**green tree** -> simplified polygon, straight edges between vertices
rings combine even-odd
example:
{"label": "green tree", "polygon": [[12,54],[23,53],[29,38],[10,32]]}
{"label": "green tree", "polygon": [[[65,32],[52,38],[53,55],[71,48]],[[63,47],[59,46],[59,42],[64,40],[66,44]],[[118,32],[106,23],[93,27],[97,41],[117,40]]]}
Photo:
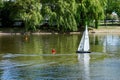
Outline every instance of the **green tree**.
{"label": "green tree", "polygon": [[3,4],[1,10],[1,18],[2,26],[7,27],[9,27],[13,25],[13,20],[11,15],[12,11],[11,8],[12,10],[13,2],[9,1],[5,1],[1,4]]}
{"label": "green tree", "polygon": [[76,14],[78,18],[77,21],[79,21],[79,25],[84,26],[86,23],[87,21],[88,25],[91,21],[92,23],[94,19],[95,21],[95,27],[98,28],[98,20],[104,17],[104,7],[106,4],[106,0],[76,0],[77,2],[77,14]]}
{"label": "green tree", "polygon": [[2,0],[0,0],[0,8],[2,5]]}
{"label": "green tree", "polygon": [[[36,30],[36,28],[41,22],[43,19],[47,20],[45,19],[49,20],[49,24],[51,28],[52,29],[60,31],[77,31],[79,27],[80,29],[81,27],[79,26],[85,26],[86,21],[88,24],[88,25],[95,20],[95,27],[98,28],[98,21],[104,17],[104,9],[106,5],[107,0],[16,0],[14,1],[9,1],[5,2],[4,8],[3,6],[2,9],[2,14],[5,16],[2,16],[4,22],[5,21],[7,20],[9,23],[9,20],[13,20],[13,21],[17,19],[22,20],[24,21],[26,30],[32,29]],[[0,3],[1,4],[2,4],[2,0]]]}
{"label": "green tree", "polygon": [[41,23],[42,17],[42,15],[40,13],[41,6],[42,6],[38,0],[16,0],[15,3],[16,6],[19,7],[18,10],[18,14],[16,15],[20,18],[18,19],[22,19],[24,21],[26,30],[32,29],[36,30],[36,26],[37,26]]}
{"label": "green tree", "polygon": [[3,3],[3,2],[4,1],[0,0],[0,17],[1,19],[1,14]]}
{"label": "green tree", "polygon": [[119,3],[120,5],[120,0],[108,0],[106,8],[106,12],[107,14],[111,14],[112,12],[116,12],[119,17],[120,17],[120,7]]}
{"label": "green tree", "polygon": [[55,28],[59,31],[76,31],[77,29],[77,24],[75,18],[76,8],[76,4],[75,0],[54,0],[53,3],[50,3],[46,1],[46,4],[44,1],[44,6],[42,10],[46,15],[42,15],[45,17],[49,18],[50,24],[51,25],[55,24],[56,25],[58,26],[56,27]]}

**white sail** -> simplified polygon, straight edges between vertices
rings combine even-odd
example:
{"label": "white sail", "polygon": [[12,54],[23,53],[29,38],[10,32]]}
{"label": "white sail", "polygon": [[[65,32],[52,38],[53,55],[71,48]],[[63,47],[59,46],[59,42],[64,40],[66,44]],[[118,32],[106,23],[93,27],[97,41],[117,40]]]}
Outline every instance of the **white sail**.
{"label": "white sail", "polygon": [[78,50],[79,51],[84,51],[82,52],[86,51],[85,52],[89,51],[90,48],[89,43],[89,38],[87,25],[86,24],[86,28],[84,32],[83,33],[82,38],[79,45]]}
{"label": "white sail", "polygon": [[84,45],[83,47],[84,43],[84,33],[85,33],[84,31],[80,42],[80,43],[78,47],[78,51],[84,51]]}

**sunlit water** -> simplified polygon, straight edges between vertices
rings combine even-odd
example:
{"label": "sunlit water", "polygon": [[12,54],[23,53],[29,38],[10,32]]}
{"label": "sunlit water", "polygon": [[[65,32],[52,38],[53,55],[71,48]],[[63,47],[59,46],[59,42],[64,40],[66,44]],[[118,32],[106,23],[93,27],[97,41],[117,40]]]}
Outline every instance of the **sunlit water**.
{"label": "sunlit water", "polygon": [[[31,35],[26,36],[18,35],[8,35],[0,36],[0,80],[119,80],[120,78],[120,35],[116,34],[104,34],[100,35],[96,34],[90,34],[90,45],[92,53],[88,54],[77,54],[75,53],[79,44],[81,37],[81,35],[70,35],[66,34],[68,35]],[[56,54],[52,54],[51,50],[54,48],[56,50]]]}

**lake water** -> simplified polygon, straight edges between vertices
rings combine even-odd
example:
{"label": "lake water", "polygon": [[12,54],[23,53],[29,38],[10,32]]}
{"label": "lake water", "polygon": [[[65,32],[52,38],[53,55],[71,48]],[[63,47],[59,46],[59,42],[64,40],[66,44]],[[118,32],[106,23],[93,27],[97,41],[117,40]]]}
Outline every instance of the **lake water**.
{"label": "lake water", "polygon": [[[90,34],[90,45],[92,53],[88,54],[77,54],[75,53],[78,47],[81,37],[81,35],[72,35],[66,34],[64,35],[30,35],[26,36],[20,35],[8,35],[0,36],[0,80],[119,80],[120,78],[120,35],[118,34]],[[51,51],[53,49],[57,50],[56,51],[55,55],[54,53],[53,55]]]}

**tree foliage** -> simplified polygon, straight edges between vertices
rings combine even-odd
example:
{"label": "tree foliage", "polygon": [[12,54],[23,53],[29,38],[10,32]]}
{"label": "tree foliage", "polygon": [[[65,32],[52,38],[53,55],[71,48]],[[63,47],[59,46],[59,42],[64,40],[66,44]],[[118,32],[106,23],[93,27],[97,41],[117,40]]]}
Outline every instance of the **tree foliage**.
{"label": "tree foliage", "polygon": [[76,9],[78,9],[77,12],[78,10],[77,15],[78,19],[77,19],[80,23],[78,24],[83,25],[85,25],[87,21],[88,25],[89,23],[94,21],[95,19],[95,23],[96,25],[95,26],[97,29],[98,25],[98,20],[103,18],[104,16],[104,7],[106,4],[106,0],[83,0],[79,1],[80,0],[77,1],[78,5],[77,3],[78,8]]}
{"label": "tree foliage", "polygon": [[[98,25],[98,21],[104,17],[104,9],[106,5],[106,1],[108,0],[16,0],[14,1],[9,1],[5,2],[9,5],[4,6],[3,10],[5,13],[7,9],[8,15],[9,13],[8,19],[15,20],[17,19],[22,20],[24,21],[26,30],[33,29],[35,30],[37,25],[41,24],[41,21],[48,20],[48,23],[51,28],[55,30],[64,32],[65,31],[76,31],[82,27],[80,26],[85,26],[86,21],[88,24],[88,25],[94,21],[95,19],[95,26],[97,29]],[[4,12],[3,15],[5,16]]]}
{"label": "tree foliage", "polygon": [[108,14],[112,14],[110,13],[115,12],[119,15],[117,16],[120,16],[120,7],[119,3],[120,5],[120,0],[109,0],[107,1],[106,12]]}
{"label": "tree foliage", "polygon": [[39,2],[36,0],[16,0],[15,5],[19,7],[19,11],[17,12],[20,12],[16,15],[19,15],[20,19],[22,19],[25,23],[26,30],[30,29],[34,29],[35,30],[37,25],[39,25],[42,19],[42,17],[40,13],[41,6],[40,2]]}
{"label": "tree foliage", "polygon": [[11,15],[12,11],[11,12],[13,4],[13,3],[9,1],[7,2],[3,2],[3,5],[1,9],[1,21],[3,26],[5,27],[9,27],[13,25],[13,18],[14,14],[13,16]]}
{"label": "tree foliage", "polygon": [[76,31],[79,27],[80,26],[85,26],[86,22],[89,24],[90,23],[94,21],[95,19],[95,24],[96,24],[95,26],[97,29],[98,25],[98,20],[103,18],[104,16],[104,7],[106,4],[106,0],[53,0],[50,2],[47,0],[45,0],[43,1],[44,5],[43,10],[45,15],[43,16],[47,16],[50,21],[50,24],[56,23],[57,25],[57,29],[59,30],[63,29],[64,30],[69,30]]}
{"label": "tree foliage", "polygon": [[[42,13],[43,11],[44,13],[43,12],[44,17],[50,18],[49,19],[51,27],[52,25],[53,27],[53,24],[58,26],[55,26],[56,29],[60,31],[69,31],[67,30],[72,31],[76,31],[77,29],[77,24],[75,18],[76,6],[75,8],[76,4],[75,0],[70,0],[72,1],[66,0],[58,0],[54,1],[55,2],[48,4],[50,3],[46,1],[46,3],[45,1],[43,7],[44,5]],[[45,14],[47,15],[44,15]]]}
{"label": "tree foliage", "polygon": [[0,0],[0,9],[2,7],[3,3],[3,2],[4,1]]}

